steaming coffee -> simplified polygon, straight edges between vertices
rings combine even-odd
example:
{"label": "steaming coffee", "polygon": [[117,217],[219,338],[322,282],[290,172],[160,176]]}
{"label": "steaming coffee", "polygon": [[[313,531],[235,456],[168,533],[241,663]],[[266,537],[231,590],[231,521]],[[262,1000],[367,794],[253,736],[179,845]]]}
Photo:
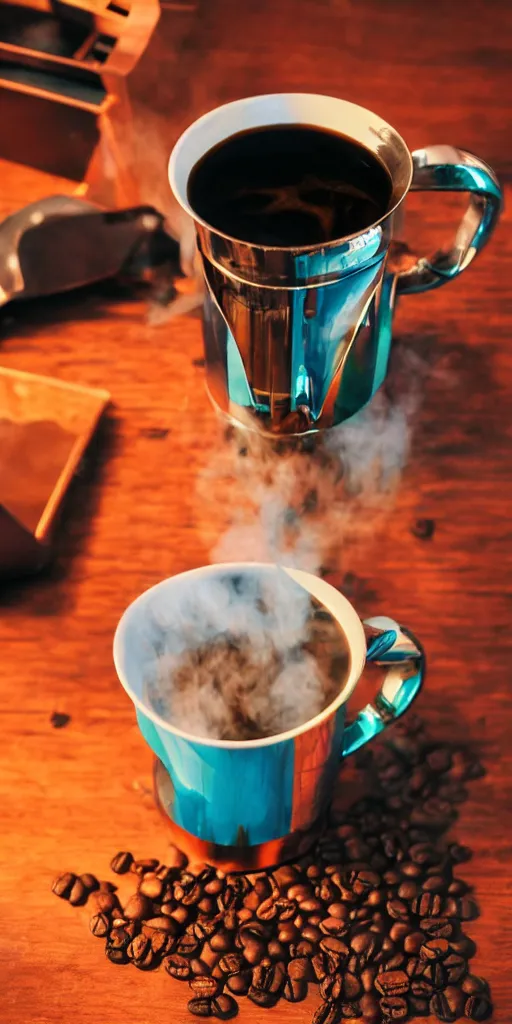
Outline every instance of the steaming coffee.
{"label": "steaming coffee", "polygon": [[[266,580],[249,577],[225,577],[210,593],[203,591],[198,598],[199,610],[192,630],[186,610],[178,628],[166,634],[146,686],[147,696],[154,710],[172,725],[200,737],[235,740],[251,740],[278,734],[306,723],[326,708],[343,688],[350,670],[350,652],[348,642],[338,622],[302,588],[286,577],[270,590]],[[220,607],[223,626],[217,630],[212,600]]]}
{"label": "steaming coffee", "polygon": [[213,228],[227,235],[253,244],[284,247],[306,246],[334,240],[360,232],[384,216],[388,209],[392,186],[387,170],[376,156],[360,144],[337,133],[308,125],[289,124],[267,126],[235,134],[206,153],[193,168],[188,181],[188,199],[195,212]]}

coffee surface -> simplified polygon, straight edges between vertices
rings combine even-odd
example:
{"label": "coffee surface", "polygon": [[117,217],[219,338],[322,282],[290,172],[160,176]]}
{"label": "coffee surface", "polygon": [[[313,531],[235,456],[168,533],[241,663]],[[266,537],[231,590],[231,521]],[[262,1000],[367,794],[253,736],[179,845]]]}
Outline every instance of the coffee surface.
{"label": "coffee surface", "polygon": [[312,245],[345,237],[363,230],[382,217],[388,209],[391,193],[391,181],[386,170],[377,157],[361,145],[337,133],[306,125],[275,125],[238,133],[212,149],[194,166],[189,179],[188,199],[195,212],[213,228],[234,238],[260,245],[292,247]]}

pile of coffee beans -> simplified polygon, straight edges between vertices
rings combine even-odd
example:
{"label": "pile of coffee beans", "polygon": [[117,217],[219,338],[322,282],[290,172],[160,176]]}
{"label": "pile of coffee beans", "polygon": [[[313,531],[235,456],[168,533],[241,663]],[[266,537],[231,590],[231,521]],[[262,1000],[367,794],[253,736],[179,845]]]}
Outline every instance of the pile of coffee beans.
{"label": "pile of coffee beans", "polygon": [[148,970],[161,966],[174,978],[189,982],[191,1014],[227,1020],[238,1014],[238,997],[245,996],[259,1007],[273,1007],[282,998],[290,1002],[305,1000],[310,984],[318,985],[321,1002],[313,1017],[314,1024],[335,1024],[355,1018],[373,1024],[435,1015],[443,1023],[462,1018],[483,1022],[493,1011],[486,982],[469,971],[475,945],[462,928],[479,914],[469,886],[454,873],[470,855],[469,849],[440,838],[456,817],[456,808],[467,796],[466,783],[482,774],[480,764],[463,749],[429,741],[418,718],[394,726],[391,741],[364,755],[360,763],[367,775],[366,791],[372,794],[341,813],[331,811],[331,820],[312,854],[269,872],[226,874],[207,865],[189,865],[181,851],[171,846],[166,865],[154,859],[135,860],[129,852],[119,852],[110,863],[114,874],[134,873],[135,891],[122,908],[113,883],[97,881],[92,875],[67,873],[55,881],[52,891],[76,906],[90,899],[94,906],[90,932],[104,939],[106,955],[112,963]]}

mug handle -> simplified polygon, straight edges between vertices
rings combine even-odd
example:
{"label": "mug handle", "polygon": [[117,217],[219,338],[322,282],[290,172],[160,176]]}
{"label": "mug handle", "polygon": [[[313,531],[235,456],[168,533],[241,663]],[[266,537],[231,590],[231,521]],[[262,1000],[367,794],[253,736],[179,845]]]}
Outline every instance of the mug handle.
{"label": "mug handle", "polygon": [[357,750],[404,714],[417,696],[421,688],[425,672],[425,656],[421,645],[407,630],[388,617],[376,617],[363,621],[367,643],[367,661],[372,661],[386,669],[384,680],[375,700],[360,711],[355,719],[344,731],[341,757],[345,757]]}
{"label": "mug handle", "polygon": [[436,145],[412,152],[413,168],[412,191],[466,191],[470,193],[469,205],[457,231],[453,246],[449,249],[439,251],[428,258],[422,258],[411,268],[396,275],[396,296],[428,290],[441,286],[461,273],[472,261],[489,239],[497,223],[502,206],[502,192],[496,176],[490,167],[470,153],[448,145]]}

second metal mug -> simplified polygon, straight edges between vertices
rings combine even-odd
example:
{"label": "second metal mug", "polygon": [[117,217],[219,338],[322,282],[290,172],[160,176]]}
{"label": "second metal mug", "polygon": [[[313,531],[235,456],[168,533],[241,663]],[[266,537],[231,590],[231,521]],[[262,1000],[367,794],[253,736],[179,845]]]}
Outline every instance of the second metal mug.
{"label": "second metal mug", "polygon": [[[433,145],[411,153],[397,131],[375,114],[350,102],[318,95],[293,93],[257,96],[220,106],[193,123],[180,138],[171,155],[169,170],[171,186],[181,206],[194,219],[206,284],[204,334],[207,380],[210,394],[220,409],[235,420],[267,434],[301,434],[339,424],[362,408],[385,380],[391,343],[393,310],[399,295],[430,290],[448,282],[466,268],[488,239],[499,217],[502,193],[493,171],[480,159],[450,145]],[[275,124],[305,124],[341,133],[374,153],[388,170],[392,186],[391,206],[383,218],[356,235],[308,247],[267,247],[224,235],[200,218],[189,203],[187,188],[191,170],[208,151],[238,132]],[[386,256],[396,230],[397,214],[409,190],[462,191],[470,193],[469,206],[450,249],[420,260],[411,269],[397,274],[386,270]]]}
{"label": "second metal mug", "polygon": [[[156,756],[155,789],[174,838],[191,859],[221,865],[226,871],[266,867],[302,854],[312,845],[323,823],[324,814],[331,801],[340,762],[405,713],[421,688],[424,672],[424,657],[420,646],[406,630],[385,616],[361,622],[350,602],[325,581],[309,573],[268,564],[240,563],[205,566],[164,580],[138,597],[123,614],[114,638],[114,659],[119,678],[135,706],[140,731]],[[286,732],[250,741],[209,739],[188,734],[155,711],[146,695],[148,664],[160,642],[160,622],[176,604],[193,605],[206,582],[232,574],[251,578],[264,573],[273,586],[272,576],[283,571],[337,620],[343,629],[351,654],[350,671],[335,700],[316,717]],[[354,692],[367,660],[382,666],[384,679],[375,700],[360,711],[350,724],[345,724],[347,701]]]}

